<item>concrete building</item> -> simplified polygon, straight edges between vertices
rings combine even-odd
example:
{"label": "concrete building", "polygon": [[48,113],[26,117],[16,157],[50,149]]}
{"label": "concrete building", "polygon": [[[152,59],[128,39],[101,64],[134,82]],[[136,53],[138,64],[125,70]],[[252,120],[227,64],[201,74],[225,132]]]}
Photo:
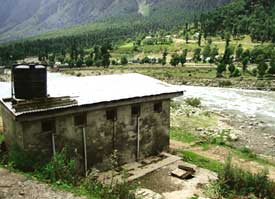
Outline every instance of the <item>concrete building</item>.
{"label": "concrete building", "polygon": [[12,145],[16,143],[24,149],[30,151],[41,152],[49,157],[56,152],[67,146],[77,159],[82,168],[86,170],[91,167],[95,167],[99,169],[108,169],[110,165],[110,156],[114,150],[117,150],[119,164],[127,163],[139,160],[149,156],[156,155],[169,148],[170,108],[171,99],[183,94],[182,90],[177,87],[173,86],[147,76],[136,74],[113,75],[86,77],[75,77],[53,73],[48,75],[48,97],[43,99],[21,100],[14,100],[14,98],[6,98],[1,100],[1,107],[3,119],[4,132],[8,149]]}

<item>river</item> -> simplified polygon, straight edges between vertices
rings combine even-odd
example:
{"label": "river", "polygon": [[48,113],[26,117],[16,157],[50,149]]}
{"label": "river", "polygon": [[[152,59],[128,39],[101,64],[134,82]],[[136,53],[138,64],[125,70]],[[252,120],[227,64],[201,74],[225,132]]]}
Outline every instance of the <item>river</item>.
{"label": "river", "polygon": [[207,107],[215,111],[224,112],[234,115],[238,118],[248,117],[252,118],[256,118],[257,120],[265,122],[267,126],[275,127],[275,92],[265,91],[248,90],[229,88],[200,87],[194,86],[181,86],[186,92],[184,97],[197,97],[201,99],[202,105]]}

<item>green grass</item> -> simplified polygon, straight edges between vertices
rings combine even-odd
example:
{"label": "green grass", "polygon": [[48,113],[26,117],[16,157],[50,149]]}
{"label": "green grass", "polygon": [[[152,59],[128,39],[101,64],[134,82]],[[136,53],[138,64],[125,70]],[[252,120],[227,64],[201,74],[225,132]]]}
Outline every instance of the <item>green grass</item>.
{"label": "green grass", "polygon": [[238,149],[232,149],[233,153],[234,154],[240,158],[245,159],[243,160],[248,160],[252,161],[251,160],[256,162],[262,165],[271,166],[275,167],[275,162],[272,162],[266,159],[262,158],[249,149],[245,148],[242,148]]}
{"label": "green grass", "polygon": [[182,141],[180,142],[188,143],[192,143],[198,141],[199,141],[199,137],[189,132],[182,130],[183,129],[172,127],[174,128],[171,128],[170,134],[170,138],[173,140]]}
{"label": "green grass", "polygon": [[220,172],[222,170],[223,166],[223,164],[216,160],[211,159],[200,155],[191,151],[180,151],[181,154],[184,161],[194,164],[199,167],[203,168],[216,172]]}

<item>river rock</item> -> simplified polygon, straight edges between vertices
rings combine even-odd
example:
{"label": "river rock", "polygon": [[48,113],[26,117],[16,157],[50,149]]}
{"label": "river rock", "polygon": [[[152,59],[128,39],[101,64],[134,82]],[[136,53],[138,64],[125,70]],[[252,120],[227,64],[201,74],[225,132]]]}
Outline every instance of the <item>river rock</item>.
{"label": "river rock", "polygon": [[228,136],[231,141],[237,141],[239,138],[236,134],[232,133],[231,132]]}
{"label": "river rock", "polygon": [[197,129],[195,130],[200,132],[205,130],[202,128],[195,128]]}

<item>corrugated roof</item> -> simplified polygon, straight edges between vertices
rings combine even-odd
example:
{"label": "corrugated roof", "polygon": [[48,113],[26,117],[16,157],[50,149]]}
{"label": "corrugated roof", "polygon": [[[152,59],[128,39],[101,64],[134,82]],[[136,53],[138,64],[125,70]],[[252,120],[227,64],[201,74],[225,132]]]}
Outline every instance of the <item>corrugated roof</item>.
{"label": "corrugated roof", "polygon": [[[73,106],[90,105],[95,104],[103,102],[108,102],[128,99],[140,97],[157,96],[157,95],[175,93],[184,91],[180,87],[171,85],[148,76],[143,75],[134,73],[128,74],[120,74],[99,76],[95,76],[79,77],[66,75],[58,73],[48,73],[48,93],[51,97],[55,97],[70,96],[77,100],[77,105]],[[62,107],[57,107],[48,109],[44,109],[21,112],[17,112],[13,111],[16,115],[20,115],[25,113],[38,112],[48,110],[64,108],[69,106]]]}

